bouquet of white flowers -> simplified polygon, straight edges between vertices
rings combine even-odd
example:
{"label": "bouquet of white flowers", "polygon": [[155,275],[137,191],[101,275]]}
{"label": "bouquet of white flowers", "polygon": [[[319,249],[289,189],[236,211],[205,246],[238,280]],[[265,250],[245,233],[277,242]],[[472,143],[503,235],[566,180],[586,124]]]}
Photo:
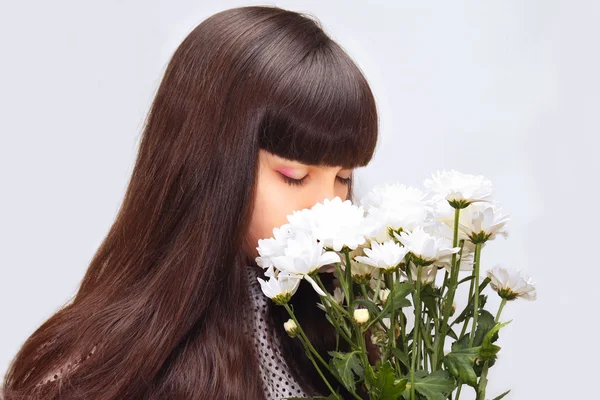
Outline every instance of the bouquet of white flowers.
{"label": "bouquet of white flowers", "polygon": [[[357,383],[363,386],[371,399],[458,399],[463,385],[472,386],[478,400],[485,400],[488,369],[494,365],[500,347],[496,343],[499,330],[510,322],[500,322],[501,312],[507,301],[521,298],[532,300],[536,298],[535,284],[526,274],[497,266],[487,271],[485,278],[481,277],[481,252],[486,243],[500,235],[507,236],[505,226],[509,218],[493,198],[491,182],[483,177],[443,170],[424,181],[424,190],[399,184],[376,187],[355,205],[338,197],[318,203],[314,207],[295,212],[287,217],[288,223],[273,230],[273,237],[259,240],[257,263],[265,270],[266,281],[258,277],[263,293],[288,311],[290,318],[284,326],[289,335],[300,340],[313,364],[331,391],[330,399],[341,399],[321,371],[326,368],[356,399],[362,399],[356,392]],[[308,281],[322,300],[316,305],[325,312],[327,320],[334,326],[338,345],[340,338],[348,343],[349,352],[330,351],[331,359],[327,363],[310,343],[288,302],[298,288],[301,279]],[[495,316],[484,308],[487,297],[483,292],[488,285],[502,298]],[[331,294],[327,291],[317,274],[324,271],[334,272],[338,286]],[[366,350],[365,335],[370,328],[370,341],[380,349],[378,361],[371,366]],[[455,299],[459,286],[469,285],[465,308],[457,315]],[[502,399],[509,391],[493,399]]]}

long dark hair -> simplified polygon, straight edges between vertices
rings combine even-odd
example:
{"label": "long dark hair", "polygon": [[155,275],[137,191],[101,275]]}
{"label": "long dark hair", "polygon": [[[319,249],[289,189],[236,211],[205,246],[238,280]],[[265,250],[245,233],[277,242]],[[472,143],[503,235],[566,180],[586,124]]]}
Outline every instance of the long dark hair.
{"label": "long dark hair", "polygon": [[[238,324],[250,310],[244,296],[248,283],[242,269],[254,262],[244,249],[253,208],[260,148],[305,163],[352,168],[366,165],[372,157],[377,143],[378,119],[374,97],[364,76],[346,52],[325,33],[317,20],[308,15],[271,6],[246,6],[222,11],[207,18],[188,34],[171,58],[145,121],[136,162],[123,201],[114,222],[91,261],[75,296],[31,334],[14,357],[4,378],[3,391],[5,400],[24,398],[65,399],[264,399],[253,346]],[[331,328],[315,305],[319,298],[303,284],[293,299],[301,321],[323,355],[334,346]],[[285,354],[306,391],[327,393],[297,342],[287,338]],[[56,381],[38,386],[38,382],[76,357],[87,355],[82,363]],[[281,327],[283,308],[273,309],[274,325]]]}

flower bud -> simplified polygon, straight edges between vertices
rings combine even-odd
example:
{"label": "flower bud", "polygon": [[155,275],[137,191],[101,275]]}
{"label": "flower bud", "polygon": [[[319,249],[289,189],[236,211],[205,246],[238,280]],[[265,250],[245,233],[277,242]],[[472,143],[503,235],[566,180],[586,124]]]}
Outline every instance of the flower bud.
{"label": "flower bud", "polygon": [[391,291],[389,291],[391,290],[386,288],[384,289],[380,289],[379,293],[379,297],[383,305],[384,304],[385,304],[388,297]]}
{"label": "flower bud", "polygon": [[366,323],[369,319],[369,313],[368,309],[356,309],[353,314],[354,320],[354,321],[360,325],[362,325]]}
{"label": "flower bud", "polygon": [[456,308],[456,302],[453,302],[452,307],[450,312],[450,316],[453,316],[455,314]]}
{"label": "flower bud", "polygon": [[287,332],[289,336],[293,338],[294,337],[297,335],[297,326],[294,320],[290,319],[284,323],[285,332],[286,331]]}
{"label": "flower bud", "polygon": [[344,299],[344,294],[341,288],[340,287],[336,287],[333,292],[333,297],[335,301],[339,304],[342,304]]}

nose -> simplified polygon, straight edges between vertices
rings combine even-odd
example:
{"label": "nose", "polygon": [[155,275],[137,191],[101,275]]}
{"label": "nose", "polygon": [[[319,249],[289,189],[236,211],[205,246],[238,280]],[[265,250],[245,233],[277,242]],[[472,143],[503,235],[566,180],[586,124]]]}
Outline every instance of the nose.
{"label": "nose", "polygon": [[316,199],[315,204],[318,202],[324,202],[325,199],[331,200],[338,195],[335,188],[335,183],[327,183],[322,186],[316,196]]}
{"label": "nose", "polygon": [[335,195],[334,191],[332,191],[330,192],[320,200],[323,201],[326,199],[328,199],[330,202],[335,196],[336,198],[336,193]]}

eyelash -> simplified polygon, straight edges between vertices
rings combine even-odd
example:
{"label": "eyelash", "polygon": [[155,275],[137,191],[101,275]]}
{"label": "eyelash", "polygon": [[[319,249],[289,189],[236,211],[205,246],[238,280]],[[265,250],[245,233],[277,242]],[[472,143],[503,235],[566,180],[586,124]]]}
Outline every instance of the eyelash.
{"label": "eyelash", "polygon": [[[281,174],[281,175],[287,183],[291,186],[301,186],[303,185],[306,178],[307,177],[305,177],[301,179],[296,179],[288,177],[287,175]],[[336,177],[340,182],[346,185],[350,184],[352,180],[352,178],[346,178]]]}

